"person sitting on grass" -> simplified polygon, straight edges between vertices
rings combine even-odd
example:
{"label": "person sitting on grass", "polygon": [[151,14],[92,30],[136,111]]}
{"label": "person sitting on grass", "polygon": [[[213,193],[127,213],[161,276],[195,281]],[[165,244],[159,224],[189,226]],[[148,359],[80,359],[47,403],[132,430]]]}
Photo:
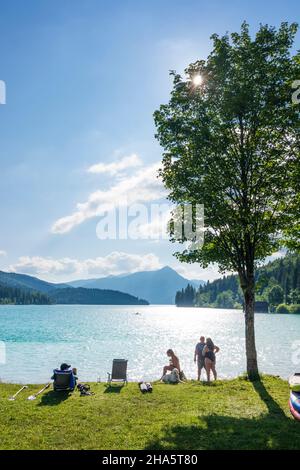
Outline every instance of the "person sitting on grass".
{"label": "person sitting on grass", "polygon": [[169,363],[169,365],[165,366],[164,365],[163,372],[161,379],[162,381],[162,377],[165,376],[168,371],[172,371],[175,369],[177,369],[180,375],[180,371],[181,373],[179,358],[177,357],[172,349],[168,349],[167,353],[166,353],[169,358],[170,358]]}
{"label": "person sitting on grass", "polygon": [[207,382],[210,383],[210,373],[212,370],[214,378],[216,381],[217,379],[217,373],[215,368],[216,360],[216,356],[215,354],[219,352],[220,348],[214,344],[211,338],[207,338],[205,348],[204,346],[203,353],[202,353],[205,360],[205,367],[207,375]]}

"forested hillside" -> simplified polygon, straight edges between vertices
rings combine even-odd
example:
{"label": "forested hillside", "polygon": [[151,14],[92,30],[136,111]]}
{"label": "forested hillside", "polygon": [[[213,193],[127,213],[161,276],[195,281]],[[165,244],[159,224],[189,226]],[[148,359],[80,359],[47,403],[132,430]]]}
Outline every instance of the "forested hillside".
{"label": "forested hillside", "polygon": [[98,305],[148,305],[148,302],[126,293],[112,290],[98,289],[76,288],[68,287],[70,288],[58,289],[52,291],[50,295],[54,302],[58,304],[75,304]]}
{"label": "forested hillside", "polygon": [[[299,310],[300,298],[300,254],[288,254],[285,256],[257,269],[256,274],[257,285],[256,292],[256,301],[267,301],[272,309],[284,314],[289,311],[296,312]],[[242,293],[237,276],[230,275],[206,284],[197,290],[190,287],[177,293],[176,300],[176,305],[191,305],[203,307],[232,308],[242,308]]]}
{"label": "forested hillside", "polygon": [[24,305],[33,304],[44,305],[54,303],[46,294],[39,292],[27,289],[22,289],[13,287],[9,287],[5,285],[0,285],[0,304],[20,304]]}
{"label": "forested hillside", "polygon": [[34,304],[38,305],[55,304],[84,304],[105,305],[109,304],[122,305],[148,305],[147,301],[138,298],[125,293],[109,290],[74,288],[57,289],[48,294],[28,289],[23,289],[14,287],[10,287],[0,284],[0,304],[8,304],[27,305]]}
{"label": "forested hillside", "polygon": [[15,288],[38,291],[48,294],[47,293],[54,289],[68,287],[68,284],[59,284],[51,283],[29,275],[12,272],[8,272],[0,271],[0,284],[4,286]]}

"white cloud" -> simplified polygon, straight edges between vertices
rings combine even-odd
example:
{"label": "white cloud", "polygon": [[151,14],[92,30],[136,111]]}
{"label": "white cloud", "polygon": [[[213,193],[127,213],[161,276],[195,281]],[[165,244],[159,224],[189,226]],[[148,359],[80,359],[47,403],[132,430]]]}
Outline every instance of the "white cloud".
{"label": "white cloud", "polygon": [[157,200],[163,197],[165,193],[162,183],[157,177],[157,172],[160,164],[158,163],[143,168],[130,177],[124,177],[119,181],[107,190],[99,190],[91,193],[86,202],[77,204],[77,209],[70,215],[58,219],[53,225],[51,229],[52,233],[61,234],[69,232],[76,226],[81,224],[87,220],[101,215],[117,206],[122,206],[137,203],[143,203]]}
{"label": "white cloud", "polygon": [[[218,271],[217,265],[211,265],[207,268],[202,268],[196,263],[192,264],[184,263],[179,263],[171,267],[177,271],[177,272],[183,276],[188,279],[197,279],[205,281],[212,281],[220,278],[224,275]],[[233,274],[228,272],[227,274]]]}
{"label": "white cloud", "polygon": [[94,259],[88,259],[84,261],[84,268],[87,273],[90,274],[100,275],[115,274],[115,275],[129,272],[145,271],[157,269],[161,267],[158,257],[152,253],[150,253],[143,255],[130,254],[122,252],[113,252],[105,257],[98,257]]}
{"label": "white cloud", "polygon": [[113,252],[103,257],[90,258],[83,260],[64,258],[59,259],[39,257],[28,257],[30,256],[19,257],[18,262],[8,267],[9,271],[31,274],[32,275],[40,275],[50,280],[65,279],[78,277],[87,278],[91,276],[98,277],[148,270],[160,269],[161,265],[157,256],[152,253],[142,255],[123,253],[125,252]]}
{"label": "white cloud", "polygon": [[86,170],[90,173],[96,174],[100,174],[107,173],[111,175],[115,175],[124,170],[134,167],[141,166],[142,162],[139,156],[135,154],[131,154],[131,155],[123,157],[123,158],[115,162],[110,163],[106,164],[101,162],[97,164],[91,166]]}
{"label": "white cloud", "polygon": [[77,271],[78,267],[78,261],[74,259],[66,258],[58,259],[58,260],[51,258],[22,256],[18,260],[18,262],[14,264],[9,266],[9,271],[31,274],[46,274],[53,275],[70,274]]}
{"label": "white cloud", "polygon": [[0,256],[6,256],[6,254],[7,254],[5,250],[0,250]]}

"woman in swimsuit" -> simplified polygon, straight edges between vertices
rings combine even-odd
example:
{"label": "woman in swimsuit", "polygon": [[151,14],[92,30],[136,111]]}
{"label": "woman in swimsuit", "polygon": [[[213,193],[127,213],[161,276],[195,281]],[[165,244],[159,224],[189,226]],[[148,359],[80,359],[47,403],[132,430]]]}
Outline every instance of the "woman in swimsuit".
{"label": "woman in swimsuit", "polygon": [[210,372],[212,371],[215,381],[217,378],[217,373],[215,367],[216,362],[216,358],[215,354],[219,352],[220,348],[215,345],[211,339],[212,338],[207,338],[205,348],[204,346],[203,353],[205,363],[205,367],[207,375],[207,382],[210,383]]}

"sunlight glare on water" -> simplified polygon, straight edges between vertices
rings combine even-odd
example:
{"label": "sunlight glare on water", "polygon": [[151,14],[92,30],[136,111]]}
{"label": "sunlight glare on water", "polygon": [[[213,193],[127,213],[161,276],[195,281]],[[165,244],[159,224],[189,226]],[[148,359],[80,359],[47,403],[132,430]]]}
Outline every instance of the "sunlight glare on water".
{"label": "sunlight glare on water", "polygon": [[[0,364],[0,376],[3,381],[34,383],[46,382],[51,375],[53,369],[63,362],[67,362],[78,368],[80,380],[96,381],[98,377],[105,382],[113,358],[128,358],[128,380],[152,380],[160,378],[162,367],[169,362],[165,353],[168,348],[172,348],[180,358],[182,368],[188,378],[196,378],[196,369],[193,359],[195,345],[200,335],[209,336],[222,349],[217,357],[217,368],[220,378],[227,378],[237,376],[245,371],[244,327],[244,319],[242,311],[198,308],[177,308],[173,306],[112,306],[54,305],[50,306],[0,306],[0,340],[6,343],[6,364]],[[293,343],[300,339],[300,315],[278,315],[256,314],[256,336],[260,370],[287,378],[298,366],[292,363]]]}

